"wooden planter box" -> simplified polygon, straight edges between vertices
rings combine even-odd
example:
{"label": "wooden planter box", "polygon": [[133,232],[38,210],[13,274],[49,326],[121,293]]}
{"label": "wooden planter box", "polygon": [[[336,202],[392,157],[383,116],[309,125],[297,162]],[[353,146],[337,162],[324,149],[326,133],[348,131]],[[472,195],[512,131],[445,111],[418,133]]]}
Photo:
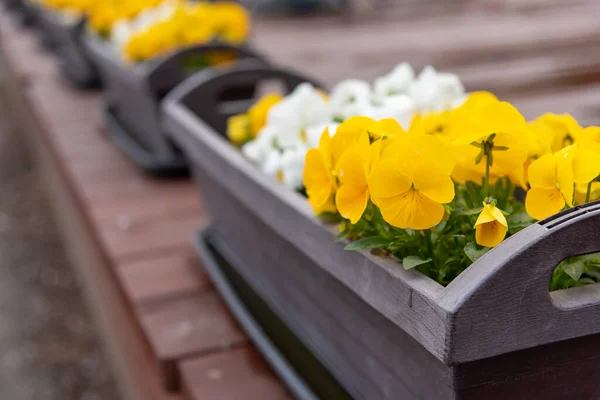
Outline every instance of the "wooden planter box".
{"label": "wooden planter box", "polygon": [[66,23],[59,18],[56,14],[44,9],[39,10],[38,22],[41,30],[55,45],[53,50],[59,58],[62,72],[65,77],[78,88],[98,88],[100,85],[100,79],[97,70],[84,50],[81,40],[85,30],[85,19],[81,17],[78,21],[71,23]]}
{"label": "wooden planter box", "polygon": [[600,399],[600,370],[597,366],[600,349],[600,284],[548,293],[549,276],[557,264],[566,257],[600,251],[600,202],[573,209],[531,226],[490,251],[445,288],[415,270],[406,271],[397,262],[364,252],[344,251],[344,243],[334,242],[335,230],[315,217],[306,199],[265,176],[224,138],[226,111],[214,100],[215,94],[239,84],[247,85],[270,77],[296,83],[288,74],[253,66],[226,72],[211,71],[192,77],[162,103],[165,129],[186,152],[191,162],[211,219],[213,233],[241,263],[233,265],[237,271],[354,398],[375,399]]}
{"label": "wooden planter box", "polygon": [[34,25],[37,21],[37,8],[34,7],[29,3],[23,0],[3,0],[4,6],[17,20],[22,26],[30,27]]}
{"label": "wooden planter box", "polygon": [[[104,114],[109,133],[121,150],[139,166],[150,173],[161,175],[178,175],[187,172],[187,165],[179,149],[164,135],[159,122],[159,104],[162,98],[193,72],[185,68],[185,61],[191,58],[217,51],[226,51],[235,54],[237,58],[250,58],[262,60],[260,56],[248,49],[225,44],[214,43],[186,48],[173,53],[167,57],[146,62],[134,67],[123,63],[118,57],[101,39],[89,34],[84,34],[83,41],[86,51],[93,63],[97,66],[104,87],[105,99]],[[241,88],[235,93],[230,93],[230,97],[235,99],[253,97],[253,88]]]}

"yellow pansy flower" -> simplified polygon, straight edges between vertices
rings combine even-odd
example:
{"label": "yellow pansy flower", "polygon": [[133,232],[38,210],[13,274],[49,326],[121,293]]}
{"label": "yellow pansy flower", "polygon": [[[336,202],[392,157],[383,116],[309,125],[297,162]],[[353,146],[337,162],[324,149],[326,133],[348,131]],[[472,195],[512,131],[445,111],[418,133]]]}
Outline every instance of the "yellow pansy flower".
{"label": "yellow pansy flower", "polygon": [[377,125],[376,121],[370,118],[361,116],[357,116],[348,119],[341,124],[337,129],[335,134],[331,140],[331,148],[332,166],[335,167],[342,154],[349,148],[355,145],[359,142],[359,138],[364,140],[365,136],[361,133],[367,133],[367,139],[369,138],[368,134],[376,129]]}
{"label": "yellow pansy flower", "polygon": [[276,104],[282,100],[282,96],[276,93],[272,93],[264,96],[255,104],[249,109],[248,113],[250,120],[250,130],[254,138],[259,133],[261,129],[265,126],[269,110]]}
{"label": "yellow pansy flower", "polygon": [[[378,206],[384,219],[394,227],[420,230],[429,229],[443,220],[445,210],[442,204],[451,202],[454,197],[454,184],[449,176],[452,169],[451,161],[447,161],[448,155],[443,153],[443,145],[438,141],[426,141],[422,138],[438,140],[431,136],[411,138],[407,140],[398,139],[383,152],[381,160],[374,164],[368,179],[368,186],[372,201]],[[394,149],[400,150],[394,158],[391,154]]]}
{"label": "yellow pansy flower", "polygon": [[534,122],[546,125],[551,130],[551,148],[554,152],[558,151],[564,147],[573,144],[582,131],[582,129],[578,122],[569,114],[562,114],[546,113],[535,120]]}
{"label": "yellow pansy flower", "polygon": [[251,139],[252,135],[250,129],[250,118],[248,114],[239,114],[228,118],[227,123],[227,135],[230,141],[236,145],[240,145]]}
{"label": "yellow pansy flower", "polygon": [[237,3],[231,2],[217,2],[212,5],[211,14],[217,35],[222,40],[236,44],[241,44],[246,41],[250,32],[250,17],[246,9]]}
{"label": "yellow pansy flower", "polygon": [[401,159],[406,164],[405,168],[410,171],[416,167],[415,160],[415,156],[419,161],[424,160],[437,164],[439,169],[449,176],[454,168],[455,156],[455,149],[447,145],[435,136],[429,135],[423,135],[411,136],[410,133],[408,135],[398,136],[391,140],[387,147],[382,147],[381,156],[381,160],[394,159]]}
{"label": "yellow pansy flower", "polygon": [[493,142],[494,148],[502,148],[497,151],[493,150],[493,165],[497,165],[508,173],[518,168],[524,164],[528,153],[526,143],[522,140],[529,130],[526,120],[516,108],[507,102],[493,102],[483,106],[470,117],[461,119],[452,129],[450,136],[450,142],[455,146],[470,146],[474,143],[484,146],[488,138],[494,135]]}
{"label": "yellow pansy flower", "polygon": [[[404,135],[407,133],[397,120],[390,118],[386,118],[380,120],[373,124],[369,121],[374,121],[369,119],[365,119],[366,124],[370,139],[375,140],[383,138],[393,138],[399,135]],[[359,117],[362,118],[367,118],[365,117]]]}
{"label": "yellow pansy flower", "polygon": [[576,184],[586,184],[590,182],[600,175],[600,145],[593,143],[584,143],[586,142],[566,147],[560,151],[572,160],[573,179]]}
{"label": "yellow pansy flower", "polygon": [[572,165],[572,155],[567,152],[558,152],[553,154],[547,154],[536,160],[531,164],[528,170],[529,181],[531,188],[527,193],[526,202],[525,201],[527,213],[534,219],[541,220],[550,216],[562,210],[567,204],[570,208],[573,204],[574,186],[573,168]]}
{"label": "yellow pansy flower", "polygon": [[493,203],[491,205],[484,201],[483,209],[479,215],[474,226],[476,233],[476,242],[480,245],[486,247],[494,247],[501,243],[504,239],[508,230],[508,224],[506,219],[501,210],[496,207]]}
{"label": "yellow pansy flower", "polygon": [[347,219],[354,224],[358,222],[362,216],[367,206],[369,198],[368,178],[372,163],[372,158],[378,156],[379,149],[377,145],[370,146],[367,132],[361,132],[363,137],[359,139],[357,144],[353,146],[343,153],[338,162],[336,167],[336,171],[340,185],[336,193],[336,206],[341,216]]}
{"label": "yellow pansy flower", "polygon": [[418,114],[414,116],[410,126],[409,131],[412,135],[423,135],[427,134],[434,135],[443,135],[447,133],[447,125],[451,111],[443,111],[441,112],[432,112],[424,114]]}
{"label": "yellow pansy flower", "polygon": [[320,139],[318,148],[309,149],[305,158],[305,166],[303,172],[303,183],[306,189],[308,200],[317,214],[327,207],[328,203],[337,190],[337,183],[334,174],[334,169],[333,157],[331,151],[331,140],[328,129],[325,129]]}
{"label": "yellow pansy flower", "polygon": [[585,128],[580,131],[580,133],[578,137],[578,141],[588,141],[596,143],[600,143],[600,126],[590,126]]}

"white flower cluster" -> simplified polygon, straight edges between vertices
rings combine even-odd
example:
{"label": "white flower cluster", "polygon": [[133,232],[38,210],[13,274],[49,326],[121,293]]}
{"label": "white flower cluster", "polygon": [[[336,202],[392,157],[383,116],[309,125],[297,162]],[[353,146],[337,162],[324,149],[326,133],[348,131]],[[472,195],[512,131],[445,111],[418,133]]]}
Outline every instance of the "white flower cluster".
{"label": "white flower cluster", "polygon": [[456,107],[467,98],[462,84],[456,75],[438,72],[431,66],[425,67],[417,77],[408,63],[402,63],[387,75],[377,78],[373,85],[361,80],[352,79],[343,81],[334,87],[327,100],[318,90],[308,83],[301,84],[290,94],[270,109],[265,127],[259,132],[256,139],[242,146],[242,153],[260,168],[266,175],[274,177],[287,186],[293,189],[301,189],[305,155],[309,148],[316,147],[325,128],[329,128],[329,134],[334,134],[339,123],[354,116],[366,116],[376,120],[392,118],[398,121],[407,130],[414,116],[418,114],[437,112]]}
{"label": "white flower cluster", "polygon": [[112,45],[120,52],[132,36],[137,33],[148,29],[155,24],[169,19],[176,10],[177,3],[172,1],[164,1],[159,7],[145,9],[134,18],[130,20],[121,19],[114,24],[111,30],[110,39]]}

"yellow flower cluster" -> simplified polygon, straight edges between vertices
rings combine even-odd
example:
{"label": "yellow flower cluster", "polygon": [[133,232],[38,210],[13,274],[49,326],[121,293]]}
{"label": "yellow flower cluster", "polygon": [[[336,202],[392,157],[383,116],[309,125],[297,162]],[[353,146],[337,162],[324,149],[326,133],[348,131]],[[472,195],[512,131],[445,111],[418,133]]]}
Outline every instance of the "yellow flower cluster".
{"label": "yellow flower cluster", "polygon": [[231,2],[220,2],[214,3],[181,1],[176,5],[174,10],[169,17],[160,20],[143,29],[132,34],[123,47],[123,55],[126,60],[133,62],[141,61],[188,46],[206,43],[215,40],[236,44],[241,44],[246,41],[250,30],[250,16],[242,6]]}
{"label": "yellow flower cluster", "polygon": [[257,137],[261,129],[266,125],[268,112],[273,106],[282,100],[282,96],[276,93],[272,93],[264,96],[245,113],[236,115],[228,119],[227,135],[231,142],[237,145],[241,145]]}
{"label": "yellow flower cluster", "polygon": [[158,7],[164,0],[103,0],[101,1],[93,1],[94,5],[88,10],[87,14],[89,19],[88,23],[91,29],[102,36],[108,36],[114,24],[120,20],[129,20],[135,17],[143,11],[147,9]]}
{"label": "yellow flower cluster", "polygon": [[[477,244],[491,248],[503,240],[509,228],[505,212],[497,207],[495,196],[519,201],[513,198],[514,184],[527,191],[525,206],[527,212],[533,219],[543,219],[573,205],[598,199],[600,195],[600,182],[596,182],[600,172],[600,127],[583,128],[569,115],[546,114],[529,123],[516,108],[486,92],[473,93],[459,108],[441,113],[417,116],[407,132],[392,119],[377,121],[364,117],[351,118],[342,123],[332,137],[327,130],[323,133],[318,148],[310,149],[306,156],[303,180],[308,198],[316,213],[335,211],[352,224],[358,224],[370,204],[378,209],[385,222],[395,228],[415,230],[428,230],[447,220],[452,210],[465,207],[467,195],[484,200],[483,208],[478,209],[479,216],[474,226]],[[475,188],[476,193],[467,193],[466,187]]]}

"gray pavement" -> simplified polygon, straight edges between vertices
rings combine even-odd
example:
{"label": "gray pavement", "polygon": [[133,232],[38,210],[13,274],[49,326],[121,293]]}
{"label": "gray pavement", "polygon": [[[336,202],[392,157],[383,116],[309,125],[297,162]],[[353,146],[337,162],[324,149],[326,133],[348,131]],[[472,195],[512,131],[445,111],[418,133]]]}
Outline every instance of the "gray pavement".
{"label": "gray pavement", "polygon": [[119,398],[113,378],[101,351],[101,345],[93,323],[84,305],[81,290],[69,264],[43,188],[39,183],[35,166],[28,153],[22,133],[15,130],[6,114],[6,109],[0,100],[0,400],[111,400]]}

